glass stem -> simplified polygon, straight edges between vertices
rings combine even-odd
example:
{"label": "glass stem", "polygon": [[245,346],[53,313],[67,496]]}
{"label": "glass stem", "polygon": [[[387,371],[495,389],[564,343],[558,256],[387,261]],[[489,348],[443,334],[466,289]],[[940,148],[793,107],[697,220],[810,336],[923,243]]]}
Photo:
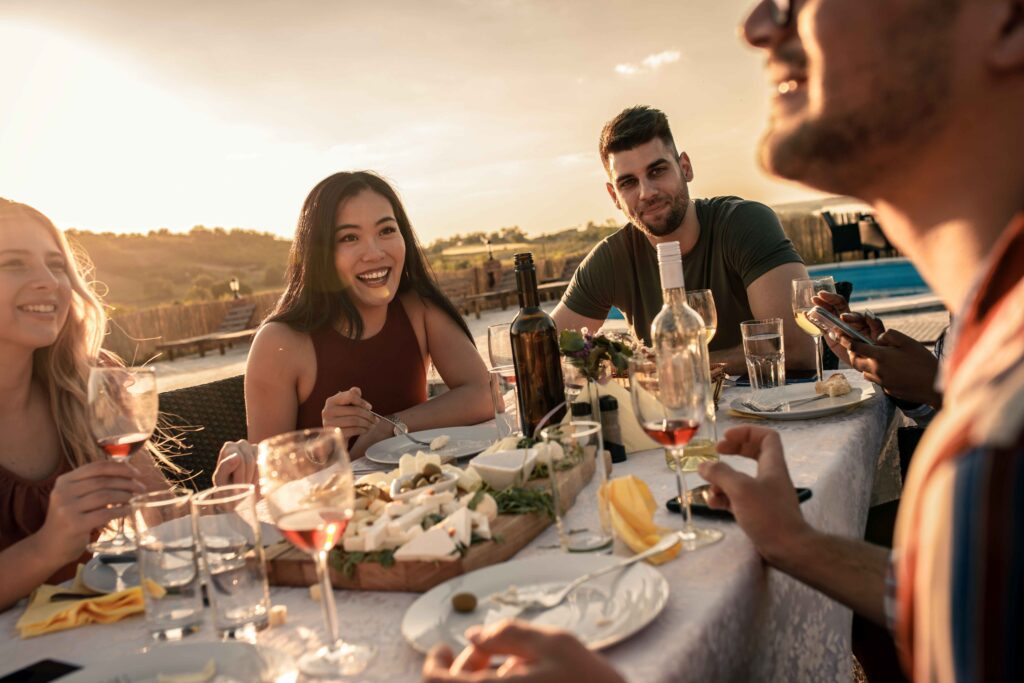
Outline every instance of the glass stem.
{"label": "glass stem", "polygon": [[813,337],[815,344],[815,354],[817,374],[817,381],[824,381],[823,372],[823,351],[821,334]]}
{"label": "glass stem", "polygon": [[687,488],[686,475],[683,469],[683,448],[672,448],[671,453],[676,465],[675,470],[679,500],[684,519],[684,537],[689,538],[693,538],[694,534],[692,522],[692,514],[689,496],[687,494]]}
{"label": "glass stem", "polygon": [[322,551],[314,554],[315,565],[321,589],[321,602],[328,638],[327,647],[332,652],[338,651],[341,647],[341,642],[338,632],[338,622],[335,601],[327,563],[328,551]]}

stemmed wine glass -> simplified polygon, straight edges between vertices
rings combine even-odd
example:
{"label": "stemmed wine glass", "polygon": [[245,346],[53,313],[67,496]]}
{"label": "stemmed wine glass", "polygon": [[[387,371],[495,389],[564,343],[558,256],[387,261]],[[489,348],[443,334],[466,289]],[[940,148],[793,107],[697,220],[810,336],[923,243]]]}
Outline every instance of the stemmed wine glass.
{"label": "stemmed wine glass", "polygon": [[[154,368],[92,367],[88,378],[87,397],[92,435],[112,461],[126,462],[143,448],[155,429],[158,411],[158,399]],[[116,520],[116,533],[113,537],[92,543],[88,549],[94,553],[121,554],[133,551],[136,544],[124,533],[124,517]]]}
{"label": "stemmed wine glass", "polygon": [[687,303],[694,311],[698,313],[704,322],[706,334],[706,343],[710,344],[717,330],[717,312],[712,292],[710,289],[699,289],[697,290],[687,290],[686,294],[687,298]]}
{"label": "stemmed wine glass", "polygon": [[334,677],[359,675],[376,653],[372,647],[345,642],[339,637],[336,607],[327,561],[329,552],[341,539],[354,511],[354,478],[341,430],[324,428],[292,432],[270,438],[259,444],[260,487],[271,516],[282,535],[295,547],[312,555],[321,587],[321,601],[328,639],[325,646],[300,658],[298,665],[302,672],[311,677]]}
{"label": "stemmed wine glass", "polygon": [[514,364],[513,358],[509,323],[493,325],[488,327],[488,355],[492,368]]}
{"label": "stemmed wine glass", "polygon": [[836,293],[834,280],[830,275],[825,277],[794,279],[792,283],[792,307],[797,324],[800,328],[814,339],[817,376],[818,381],[823,381],[822,332],[814,323],[807,319],[807,314],[814,305],[812,298],[821,291]]}
{"label": "stemmed wine glass", "polygon": [[685,548],[693,549],[717,542],[723,537],[722,532],[693,525],[689,493],[686,480],[686,472],[695,471],[700,457],[685,457],[684,447],[697,431],[706,414],[709,388],[702,352],[691,345],[664,351],[660,355],[636,354],[629,362],[630,390],[634,412],[644,432],[666,448],[666,454],[673,459],[680,505],[684,513],[684,526],[682,536]]}

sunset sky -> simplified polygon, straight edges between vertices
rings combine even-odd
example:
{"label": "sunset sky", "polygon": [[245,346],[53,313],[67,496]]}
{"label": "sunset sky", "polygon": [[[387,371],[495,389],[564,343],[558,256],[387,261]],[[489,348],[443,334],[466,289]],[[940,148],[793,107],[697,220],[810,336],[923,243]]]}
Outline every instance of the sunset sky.
{"label": "sunset sky", "polygon": [[678,143],[695,163],[694,195],[736,194],[771,203],[808,199],[813,193],[768,179],[756,165],[754,152],[766,119],[767,99],[761,56],[741,44],[735,28],[751,0],[606,1],[602,0],[311,0],[281,1],[154,0],[4,0],[0,5],[0,196],[33,204],[63,227],[118,231],[185,230],[195,225],[254,228],[290,236],[303,198],[316,182],[333,171],[366,168],[381,172],[397,186],[423,242],[455,233],[517,225],[533,234],[620,216],[608,199],[596,146],[601,124],[626,106],[645,103],[667,112]]}

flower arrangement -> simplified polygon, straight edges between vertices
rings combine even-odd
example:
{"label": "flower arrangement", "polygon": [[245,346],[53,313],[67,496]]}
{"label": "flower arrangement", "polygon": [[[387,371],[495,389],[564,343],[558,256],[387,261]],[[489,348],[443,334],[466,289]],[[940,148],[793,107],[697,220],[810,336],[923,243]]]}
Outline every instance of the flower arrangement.
{"label": "flower arrangement", "polygon": [[628,359],[633,355],[633,349],[625,342],[610,338],[605,335],[591,335],[585,328],[581,331],[571,330],[563,330],[559,336],[559,347],[561,355],[590,381],[599,381],[608,379],[603,374],[603,367],[606,362],[610,364],[615,374],[624,374],[627,370]]}

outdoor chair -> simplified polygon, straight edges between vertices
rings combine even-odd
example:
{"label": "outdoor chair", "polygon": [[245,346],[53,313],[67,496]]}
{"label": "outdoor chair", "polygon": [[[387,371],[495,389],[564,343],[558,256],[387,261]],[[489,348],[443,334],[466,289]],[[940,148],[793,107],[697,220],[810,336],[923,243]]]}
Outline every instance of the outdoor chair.
{"label": "outdoor chair", "polygon": [[833,258],[840,261],[843,253],[858,252],[866,259],[866,252],[861,242],[860,229],[857,222],[838,223],[837,218],[827,211],[821,211],[820,215],[830,230],[832,244]]}
{"label": "outdoor chair", "polygon": [[200,491],[210,487],[219,452],[224,442],[244,439],[247,434],[246,413],[244,395],[244,374],[233,377],[187,388],[160,393],[159,404],[163,428],[180,442],[180,448],[172,448],[172,461],[187,472],[179,476],[182,484],[196,491]]}

